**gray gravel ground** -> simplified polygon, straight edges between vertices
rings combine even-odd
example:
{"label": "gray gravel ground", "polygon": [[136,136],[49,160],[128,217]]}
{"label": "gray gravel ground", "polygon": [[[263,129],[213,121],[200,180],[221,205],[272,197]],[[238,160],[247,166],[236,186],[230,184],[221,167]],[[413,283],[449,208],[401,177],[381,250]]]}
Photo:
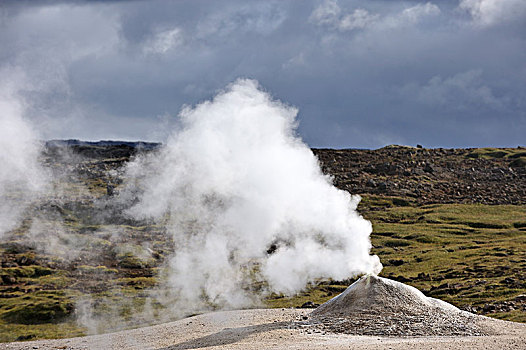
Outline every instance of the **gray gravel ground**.
{"label": "gray gravel ground", "polygon": [[298,309],[265,309],[261,310],[226,311],[200,315],[165,324],[115,333],[77,338],[0,344],[0,349],[138,349],[176,350],[181,349],[299,349],[407,349],[526,349],[526,325],[490,319],[479,316],[477,321],[497,336],[475,336],[395,337],[357,336],[345,334],[323,333],[297,327],[299,321],[308,314],[310,310]]}

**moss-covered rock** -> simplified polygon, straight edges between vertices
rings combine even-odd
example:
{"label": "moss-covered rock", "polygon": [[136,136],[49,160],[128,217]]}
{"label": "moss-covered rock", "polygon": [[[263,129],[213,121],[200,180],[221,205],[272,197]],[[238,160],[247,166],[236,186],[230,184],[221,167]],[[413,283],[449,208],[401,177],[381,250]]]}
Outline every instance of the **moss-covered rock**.
{"label": "moss-covered rock", "polygon": [[47,300],[42,300],[18,305],[3,314],[2,317],[6,322],[25,324],[34,324],[56,322],[63,320],[70,315],[71,315],[74,309],[74,305],[68,300],[62,300],[51,299]]}

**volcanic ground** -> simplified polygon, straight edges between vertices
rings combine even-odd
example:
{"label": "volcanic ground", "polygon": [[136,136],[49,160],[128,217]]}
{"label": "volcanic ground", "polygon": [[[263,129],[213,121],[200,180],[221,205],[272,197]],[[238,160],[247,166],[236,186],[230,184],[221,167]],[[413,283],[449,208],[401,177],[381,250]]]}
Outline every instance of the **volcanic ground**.
{"label": "volcanic ground", "polygon": [[[526,322],[526,150],[522,148],[433,149],[399,146],[391,146],[376,150],[343,150],[313,149],[324,172],[332,177],[336,187],[364,197],[358,210],[373,223],[373,253],[378,254],[385,267],[381,275],[416,287],[427,296],[444,300],[464,310],[508,320]],[[21,225],[3,237],[1,244],[0,297],[0,341],[8,341],[77,336],[92,332],[114,331],[177,319],[157,304],[154,319],[140,312],[151,288],[157,288],[165,260],[173,251],[173,245],[161,227],[150,222],[139,222],[122,215],[123,208],[108,205],[112,197],[119,193],[123,182],[123,165],[143,152],[156,152],[160,145],[148,143],[106,142],[90,143],[71,140],[48,142],[41,158],[43,163],[57,175],[55,185],[62,190],[29,208]],[[286,311],[286,320],[276,316],[281,309],[314,307],[345,291],[355,280],[329,281],[309,285],[305,291],[295,296],[271,295],[263,306],[277,308],[253,324],[256,329],[267,322],[295,322],[278,329],[316,334],[437,335],[431,331],[437,324],[423,322],[418,315],[392,315],[383,319],[383,324],[372,324],[365,318],[359,323],[350,323],[347,316],[315,316],[303,318],[309,310]],[[470,316],[457,309],[455,318],[434,319],[446,328],[438,333],[444,335],[496,334],[481,324],[469,323]],[[102,327],[89,330],[77,322],[79,300],[90,300]],[[45,237],[32,235],[31,227],[40,221],[50,225]],[[39,250],[39,244],[51,240],[68,251]],[[368,308],[360,313],[377,318],[383,311]],[[403,324],[424,324],[420,330]],[[233,322],[234,336],[242,325]],[[436,309],[428,315],[439,315],[444,310]],[[379,284],[381,291],[393,284]],[[104,319],[105,314],[113,315],[111,319]],[[61,223],[59,231],[53,222]],[[415,322],[406,323],[409,316]],[[401,325],[392,328],[389,323]]]}

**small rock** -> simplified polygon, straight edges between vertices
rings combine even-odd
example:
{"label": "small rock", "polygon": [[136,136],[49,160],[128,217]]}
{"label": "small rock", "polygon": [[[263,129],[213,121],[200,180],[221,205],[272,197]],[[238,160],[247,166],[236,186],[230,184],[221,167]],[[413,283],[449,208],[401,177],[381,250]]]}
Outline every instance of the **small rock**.
{"label": "small rock", "polygon": [[308,301],[303,304],[302,304],[300,308],[315,308],[319,306],[320,305],[312,302],[312,301]]}

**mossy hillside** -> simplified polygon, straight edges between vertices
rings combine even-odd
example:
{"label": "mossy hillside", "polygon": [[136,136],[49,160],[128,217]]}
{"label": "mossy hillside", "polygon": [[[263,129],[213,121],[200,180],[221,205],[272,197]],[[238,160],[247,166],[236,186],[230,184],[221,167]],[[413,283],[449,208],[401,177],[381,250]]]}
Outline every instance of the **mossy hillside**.
{"label": "mossy hillside", "polygon": [[8,341],[77,336],[84,334],[83,328],[77,326],[74,316],[74,300],[78,296],[66,290],[57,291],[35,290],[29,291],[25,290],[12,292],[7,295],[3,293],[0,296],[0,341],[4,342]]}
{"label": "mossy hillside", "polygon": [[[104,266],[79,265],[74,271],[68,272],[59,270],[44,276],[36,276],[30,268],[5,268],[0,270],[7,270],[6,276],[21,276],[9,286],[3,286],[0,292],[0,341],[10,341],[85,335],[89,332],[104,332],[136,327],[174,319],[162,317],[165,306],[156,302],[150,291],[157,283],[156,277],[123,277],[123,272]],[[101,329],[86,328],[79,318],[88,317],[88,323]],[[82,309],[82,300],[90,300],[88,311]]]}
{"label": "mossy hillside", "polygon": [[466,156],[469,158],[479,158],[490,159],[499,158],[512,160],[522,158],[526,158],[526,148],[495,148],[487,147],[485,148],[479,148],[471,149]]}
{"label": "mossy hillside", "polygon": [[[79,208],[69,211],[56,209],[68,216],[68,221],[57,215],[58,225],[51,222],[50,227],[59,225],[62,230],[36,236],[28,235],[28,231],[32,227],[31,220],[26,220],[0,243],[1,260],[0,277],[0,341],[8,341],[75,336],[96,332],[112,331],[176,319],[164,316],[168,313],[159,311],[166,307],[155,301],[155,296],[148,291],[157,285],[157,266],[161,266],[165,255],[170,255],[174,245],[158,225],[94,225],[89,218],[79,217]],[[90,300],[89,311],[79,309],[80,301]],[[42,292],[57,296],[65,292],[66,296],[60,299],[43,297]],[[87,316],[89,327],[78,320]],[[52,247],[45,240],[45,236],[53,240]],[[91,329],[92,325],[101,329]]]}
{"label": "mossy hillside", "polygon": [[[118,176],[108,176],[112,162],[81,163],[71,176],[64,176],[57,185],[67,198],[50,199],[50,203],[37,203],[26,219],[0,243],[2,258],[0,294],[0,341],[77,336],[95,331],[107,331],[146,325],[167,320],[165,309],[174,303],[156,301],[156,296],[163,294],[165,275],[161,272],[167,258],[173,254],[174,246],[162,223],[140,222],[129,219],[105,204],[109,199],[108,184],[120,190]],[[525,206],[452,205],[434,204],[421,206],[419,198],[407,196],[390,197],[366,195],[359,206],[360,213],[373,222],[373,253],[378,254],[385,266],[382,275],[413,285],[430,295],[490,316],[526,322],[524,307],[511,310],[499,308],[504,303],[516,303],[515,299],[526,292],[524,285],[526,216]],[[343,291],[352,281],[319,281],[294,297],[273,295],[265,302],[272,307],[298,307],[307,302],[321,303]],[[89,317],[100,321],[94,330],[76,324],[84,301],[88,304]],[[38,238],[27,234],[34,226],[35,217],[51,221],[50,231],[45,226]],[[498,158],[498,164],[508,164],[523,157],[513,150]],[[437,181],[428,173],[418,175],[418,184],[431,187]],[[45,249],[48,238],[53,238],[59,249]],[[378,181],[392,181],[394,176],[378,174]],[[464,157],[465,151],[447,157]],[[496,156],[482,153],[481,159]]]}
{"label": "mossy hillside", "polygon": [[[526,211],[525,206],[437,205],[418,206],[412,202],[401,198],[365,197],[359,208],[360,212],[373,223],[373,253],[378,254],[385,266],[382,275],[413,285],[428,295],[442,299],[464,308],[473,306],[489,316],[525,322],[525,313],[523,308],[501,312],[495,310],[483,311],[483,307],[513,300],[526,292],[524,281],[526,241],[524,220]],[[144,242],[129,246],[130,242],[140,236],[138,232],[148,232],[147,227],[115,227],[121,235],[117,243],[106,240],[110,245],[106,259],[115,259],[109,264],[78,265],[71,271],[36,265],[51,260],[31,252],[21,253],[23,246],[7,245],[14,258],[32,265],[0,269],[2,275],[17,278],[13,285],[6,285],[2,293],[10,297],[0,298],[0,328],[5,330],[2,340],[11,341],[28,334],[37,338],[85,334],[86,329],[75,325],[71,305],[76,306],[79,300],[88,297],[92,302],[93,316],[101,318],[111,314],[115,330],[150,323],[157,317],[147,318],[145,306],[152,307],[149,289],[158,287],[156,268],[126,267],[120,263],[118,252],[144,253]],[[274,294],[266,302],[269,307],[298,307],[307,302],[322,303],[344,290],[352,281],[320,281],[292,298]],[[167,247],[159,236],[151,235],[152,247]],[[85,233],[84,237],[96,236],[93,241],[108,239],[94,230],[91,234]],[[152,312],[159,315],[165,306],[154,302]],[[33,324],[27,324],[27,311],[35,313]],[[20,305],[17,313],[19,321],[15,322],[14,305]],[[53,293],[69,291],[67,295]],[[50,290],[52,294],[41,294]]]}

